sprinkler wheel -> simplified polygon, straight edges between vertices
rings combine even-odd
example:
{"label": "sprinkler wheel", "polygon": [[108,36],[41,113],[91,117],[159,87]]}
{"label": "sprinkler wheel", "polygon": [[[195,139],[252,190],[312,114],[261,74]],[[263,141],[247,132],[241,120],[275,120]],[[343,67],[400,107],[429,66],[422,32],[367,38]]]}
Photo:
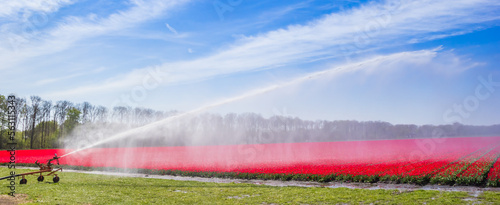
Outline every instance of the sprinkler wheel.
{"label": "sprinkler wheel", "polygon": [[43,182],[44,180],[44,176],[40,175],[37,179],[39,182]]}

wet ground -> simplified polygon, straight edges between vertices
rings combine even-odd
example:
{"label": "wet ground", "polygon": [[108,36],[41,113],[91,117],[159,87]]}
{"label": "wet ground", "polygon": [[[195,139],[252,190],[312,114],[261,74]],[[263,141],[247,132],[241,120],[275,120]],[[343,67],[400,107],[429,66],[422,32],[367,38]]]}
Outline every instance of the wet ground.
{"label": "wet ground", "polygon": [[187,181],[209,182],[222,183],[245,183],[258,185],[279,186],[281,187],[286,186],[311,187],[345,188],[358,189],[368,189],[372,190],[381,189],[387,189],[403,191],[426,190],[449,191],[463,191],[467,192],[472,196],[478,196],[484,191],[493,191],[500,192],[500,187],[486,187],[464,186],[433,185],[427,185],[423,186],[408,184],[399,184],[377,183],[350,183],[334,182],[324,183],[314,182],[292,181],[262,180],[229,179],[219,178],[186,177],[181,176],[159,175],[149,175],[133,173],[114,172],[102,171],[91,171],[71,170],[65,169],[64,172],[72,172],[105,175],[114,176],[135,177],[146,178],[165,179]]}

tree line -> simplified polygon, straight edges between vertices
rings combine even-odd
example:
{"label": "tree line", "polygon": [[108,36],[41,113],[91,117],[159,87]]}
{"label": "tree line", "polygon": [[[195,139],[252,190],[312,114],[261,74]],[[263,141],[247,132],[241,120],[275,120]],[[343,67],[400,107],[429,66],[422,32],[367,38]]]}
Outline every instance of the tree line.
{"label": "tree line", "polygon": [[210,145],[251,144],[284,143],[311,142],[348,141],[361,140],[381,140],[404,139],[431,138],[464,137],[495,136],[500,136],[500,124],[487,126],[464,125],[457,123],[446,125],[425,125],[419,126],[411,124],[400,124],[394,125],[388,122],[374,121],[361,122],[353,120],[338,120],[334,121],[322,120],[304,120],[297,117],[283,116],[274,116],[267,118],[255,113],[245,113],[239,114],[231,113],[223,115],[211,113],[205,113],[198,115],[192,116],[164,126],[160,129],[156,129],[144,133],[140,136],[131,136],[118,143],[111,143],[107,146],[101,147],[132,146],[187,146]]}
{"label": "tree line", "polygon": [[[304,120],[297,117],[283,116],[274,116],[267,118],[255,113],[229,113],[224,115],[212,113],[202,113],[166,124],[159,129],[151,130],[141,136],[132,136],[118,142],[112,142],[104,146],[108,147],[125,146],[182,146],[205,145],[304,142],[315,142],[361,140],[404,139],[440,137],[500,136],[500,125],[481,126],[465,125],[457,123],[446,125],[424,125],[400,124],[394,125],[388,122],[374,121],[361,122],[352,120],[338,120],[334,121],[322,120]],[[111,136],[117,132],[141,126],[179,114],[179,111],[159,111],[147,108],[119,106],[109,109],[103,106],[93,105],[89,102],[75,103],[66,100],[54,102],[45,100],[38,96],[32,96],[28,98],[16,98],[15,103],[17,119],[16,126],[16,140],[18,149],[62,148],[69,143],[87,142],[87,144],[97,140]],[[0,94],[0,149],[6,149],[7,138],[7,103],[6,96]]]}
{"label": "tree line", "polygon": [[[16,124],[15,122],[17,149],[62,148],[64,139],[71,134],[75,128],[86,124],[127,123],[137,126],[146,124],[158,119],[163,119],[168,112],[157,111],[146,108],[134,108],[119,106],[115,107],[111,110],[103,106],[93,105],[89,102],[75,103],[65,100],[54,102],[49,100],[45,100],[38,96],[31,96],[27,98],[16,97],[14,104],[16,112]],[[6,149],[8,122],[7,108],[8,104],[6,95],[0,94],[0,149]]]}

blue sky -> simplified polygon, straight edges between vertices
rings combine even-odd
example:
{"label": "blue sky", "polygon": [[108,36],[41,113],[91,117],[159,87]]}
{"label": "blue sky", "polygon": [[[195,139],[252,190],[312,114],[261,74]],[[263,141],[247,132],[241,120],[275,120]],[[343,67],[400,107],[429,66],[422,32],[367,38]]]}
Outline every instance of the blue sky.
{"label": "blue sky", "polygon": [[4,3],[0,11],[0,94],[14,93],[22,97],[37,95],[52,101],[69,100],[78,103],[87,101],[95,105],[145,107],[161,110],[189,110],[262,89],[267,91],[212,108],[209,112],[257,112],[264,116],[285,115],[314,120],[381,120],[393,123],[444,124],[459,122],[466,124],[500,124],[500,69],[500,2],[493,0],[417,1],[269,1],[223,0],[192,1],[186,0],[145,0],[117,1],[91,0],[21,0]]}

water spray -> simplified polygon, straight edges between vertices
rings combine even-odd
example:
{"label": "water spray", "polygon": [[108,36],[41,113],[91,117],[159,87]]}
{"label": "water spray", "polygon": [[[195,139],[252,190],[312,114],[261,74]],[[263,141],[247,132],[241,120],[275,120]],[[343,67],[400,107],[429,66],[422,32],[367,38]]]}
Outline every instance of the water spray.
{"label": "water spray", "polygon": [[139,134],[143,132],[163,125],[172,121],[198,113],[203,112],[212,108],[216,107],[237,101],[262,94],[295,84],[301,83],[310,80],[322,77],[326,74],[339,74],[343,72],[359,70],[363,65],[380,61],[393,57],[397,57],[402,54],[392,54],[394,55],[382,56],[376,57],[371,59],[356,63],[354,63],[325,70],[311,73],[304,76],[293,79],[287,82],[258,89],[252,90],[246,93],[203,106],[200,107],[187,112],[175,115],[156,122],[155,122],[120,133],[107,138],[90,145],[77,149],[62,156],[59,158],[62,158],[70,155],[96,146],[122,138],[128,136],[132,134]]}

